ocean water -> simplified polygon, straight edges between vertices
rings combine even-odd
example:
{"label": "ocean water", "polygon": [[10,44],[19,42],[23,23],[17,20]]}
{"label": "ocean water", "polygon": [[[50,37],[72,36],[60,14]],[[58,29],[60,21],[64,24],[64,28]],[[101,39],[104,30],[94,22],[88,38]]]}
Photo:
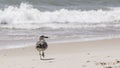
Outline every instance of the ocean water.
{"label": "ocean water", "polygon": [[35,44],[38,39],[40,35],[45,35],[49,37],[49,39],[45,39],[50,43],[70,42],[73,41],[83,41],[94,40],[105,39],[116,38],[120,37],[120,0],[8,0],[0,0],[0,49],[13,48],[19,47],[23,47],[29,45],[35,45]]}

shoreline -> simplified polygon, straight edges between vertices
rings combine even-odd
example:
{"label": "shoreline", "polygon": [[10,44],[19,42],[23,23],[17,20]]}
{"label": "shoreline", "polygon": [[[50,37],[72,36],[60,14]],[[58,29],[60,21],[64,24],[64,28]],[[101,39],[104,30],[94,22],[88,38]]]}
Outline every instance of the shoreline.
{"label": "shoreline", "polygon": [[[48,44],[55,44],[58,43],[58,44],[61,44],[61,43],[78,43],[78,42],[89,42],[89,41],[92,42],[92,41],[101,41],[101,40],[119,39],[120,38],[120,36],[116,36],[116,37],[114,36],[114,37],[106,37],[106,38],[105,37],[100,37],[100,38],[91,38],[91,39],[88,39],[86,38],[86,39],[83,39],[84,40],[76,39],[76,40],[67,40],[67,41],[63,40],[62,41],[52,41],[50,42],[50,41],[48,41]],[[24,48],[24,47],[30,47],[33,46],[33,45],[36,46],[35,44],[36,44],[37,41],[36,42],[34,41],[34,43],[25,43],[24,41],[23,44],[17,44],[16,42],[14,45],[11,45],[9,46],[9,45],[6,45],[6,46],[0,48],[0,50],[6,50],[6,49],[16,49],[16,48]],[[16,44],[17,46],[15,46]],[[21,43],[22,43],[22,42]],[[25,44],[24,43],[25,43]],[[2,44],[3,45],[3,44]],[[24,45],[24,46],[23,46]]]}

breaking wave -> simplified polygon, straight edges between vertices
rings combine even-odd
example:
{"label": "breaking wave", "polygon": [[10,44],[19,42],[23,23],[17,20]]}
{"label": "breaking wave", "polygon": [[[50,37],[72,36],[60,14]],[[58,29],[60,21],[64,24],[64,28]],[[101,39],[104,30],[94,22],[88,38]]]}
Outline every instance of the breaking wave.
{"label": "breaking wave", "polygon": [[[6,8],[0,10],[0,28],[15,28],[26,29],[30,29],[47,28],[53,28],[57,29],[62,28],[73,28],[90,27],[105,27],[109,24],[110,25],[112,23],[119,23],[120,19],[120,8],[115,9],[105,10],[100,9],[98,10],[72,10],[64,9],[64,8],[59,10],[51,11],[42,11],[36,8],[30,4],[25,3],[21,3],[20,6],[16,7],[18,6],[9,6]],[[119,25],[114,25],[117,26]]]}

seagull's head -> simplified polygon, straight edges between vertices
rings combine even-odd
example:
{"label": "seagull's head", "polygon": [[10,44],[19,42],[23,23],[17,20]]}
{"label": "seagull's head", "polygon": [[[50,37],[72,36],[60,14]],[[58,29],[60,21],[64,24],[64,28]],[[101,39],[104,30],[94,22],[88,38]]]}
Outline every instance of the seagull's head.
{"label": "seagull's head", "polygon": [[49,38],[47,36],[41,35],[40,38]]}

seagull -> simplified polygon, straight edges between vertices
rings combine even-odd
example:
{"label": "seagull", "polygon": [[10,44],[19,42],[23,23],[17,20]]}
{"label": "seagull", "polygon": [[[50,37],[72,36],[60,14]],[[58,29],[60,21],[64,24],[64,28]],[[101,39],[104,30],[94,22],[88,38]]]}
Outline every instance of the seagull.
{"label": "seagull", "polygon": [[38,42],[36,44],[36,48],[39,53],[40,57],[40,60],[42,60],[45,56],[44,52],[48,47],[47,43],[44,38],[49,38],[47,36],[41,35]]}

